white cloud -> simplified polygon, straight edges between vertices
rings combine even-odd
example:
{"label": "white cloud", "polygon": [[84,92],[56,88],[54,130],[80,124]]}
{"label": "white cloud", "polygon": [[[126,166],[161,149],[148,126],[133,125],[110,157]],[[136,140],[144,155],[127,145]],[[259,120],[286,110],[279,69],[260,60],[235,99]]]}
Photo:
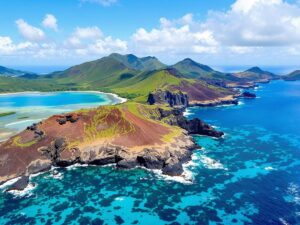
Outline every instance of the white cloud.
{"label": "white cloud", "polygon": [[96,55],[100,54],[101,55],[108,54],[112,52],[123,52],[127,51],[127,42],[119,39],[114,39],[110,36],[105,36],[102,32],[100,28],[95,26],[93,27],[77,27],[69,39],[66,41],[64,46],[68,49],[72,51],[73,50],[76,54],[83,55]]}
{"label": "white cloud", "polygon": [[45,39],[45,33],[40,29],[36,27],[32,26],[22,19],[20,19],[16,21],[17,26],[20,33],[24,38],[30,41],[35,41],[33,42],[40,41],[41,41]]}
{"label": "white cloud", "polygon": [[195,20],[192,14],[188,14],[178,19],[170,20],[166,18],[161,18],[159,26],[155,28],[148,30],[144,28],[140,28],[132,35],[131,40],[132,51],[145,54],[155,53],[167,57],[176,55],[180,57],[183,55],[195,56],[199,55],[211,57],[220,57],[224,60],[230,56],[238,61],[242,55],[246,55],[250,60],[254,54],[267,57],[271,55],[277,56],[273,58],[284,57],[298,54],[300,47],[300,5],[289,3],[283,0],[238,0],[226,11],[210,11],[206,20],[200,21]]}
{"label": "white cloud", "polygon": [[103,6],[110,6],[116,3],[118,1],[116,0],[81,0],[81,2],[84,2],[95,3],[99,4]]}
{"label": "white cloud", "polygon": [[132,40],[137,51],[141,49],[150,53],[154,53],[167,52],[177,54],[189,52],[196,53],[212,53],[216,52],[217,47],[218,43],[213,36],[213,33],[208,29],[201,29],[201,25],[196,23],[193,19],[192,14],[188,14],[177,20],[172,21],[165,18],[160,19],[160,28],[155,28],[149,31],[143,28],[138,29],[132,36]]}
{"label": "white cloud", "polygon": [[81,28],[83,27],[77,27],[73,35],[75,37],[79,39],[95,39],[99,38],[103,35],[101,30],[96,26],[92,26],[94,27],[87,27]]}
{"label": "white cloud", "polygon": [[224,13],[222,12],[212,12],[207,20],[204,24],[204,26],[212,30],[217,41],[226,46],[230,45],[239,46],[252,46],[256,47],[269,46],[286,46],[296,44],[300,44],[300,10],[299,6],[295,4],[291,4],[281,0],[237,0],[232,6],[230,10]]}
{"label": "white cloud", "polygon": [[42,22],[42,25],[46,28],[53,29],[54,31],[58,31],[58,29],[57,20],[55,16],[51,14],[47,14]]}
{"label": "white cloud", "polygon": [[28,51],[36,47],[38,45],[27,41],[25,42],[21,42],[17,44],[14,43],[10,37],[4,36],[0,36],[0,55],[15,55],[22,54],[20,55],[26,54],[26,51]]}

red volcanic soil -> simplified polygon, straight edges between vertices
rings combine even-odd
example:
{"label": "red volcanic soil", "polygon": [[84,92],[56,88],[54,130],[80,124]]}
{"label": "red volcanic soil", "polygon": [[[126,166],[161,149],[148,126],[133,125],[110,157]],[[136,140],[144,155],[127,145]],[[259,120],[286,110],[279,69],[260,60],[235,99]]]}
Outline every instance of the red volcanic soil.
{"label": "red volcanic soil", "polygon": [[40,125],[39,124],[39,129],[40,129],[45,132],[46,139],[47,138],[54,139],[56,138],[63,137],[67,139],[68,141],[79,140],[83,141],[84,131],[84,124],[90,122],[90,116],[81,114],[72,114],[73,118],[79,119],[77,121],[72,123],[70,122],[69,121],[62,125],[59,124],[58,120],[64,118],[64,116],[58,115],[53,116],[46,120]]}
{"label": "red volcanic soil", "polygon": [[171,90],[174,91],[180,91],[188,94],[190,102],[191,101],[200,101],[213,100],[219,98],[220,98],[233,94],[232,92],[228,90],[224,90],[224,92],[223,92],[219,90],[214,90],[211,88],[209,88],[201,83],[202,82],[190,83],[186,81],[184,81],[178,86],[171,86]]}
{"label": "red volcanic soil", "polygon": [[[31,129],[28,129],[0,144],[0,183],[8,179],[23,175],[28,167],[33,161],[40,160],[48,160],[50,159],[43,155],[39,148],[52,146],[56,140],[63,138],[66,142],[67,146],[61,154],[70,155],[76,146],[80,149],[84,147],[96,142],[100,147],[103,142],[116,146],[124,147],[132,150],[137,147],[163,144],[162,138],[171,131],[168,127],[164,126],[157,122],[143,119],[129,111],[126,107],[100,107],[99,109],[88,111],[84,113],[74,113],[66,115],[56,115],[38,124]],[[71,116],[71,121],[66,119]]]}
{"label": "red volcanic soil", "polygon": [[170,130],[166,127],[157,123],[152,122],[141,118],[135,115],[128,110],[124,110],[125,116],[128,121],[132,124],[134,128],[131,132],[121,136],[117,138],[113,141],[113,144],[119,145],[127,147],[132,147],[150,145],[161,144],[163,143],[162,138],[162,137],[170,132]]}

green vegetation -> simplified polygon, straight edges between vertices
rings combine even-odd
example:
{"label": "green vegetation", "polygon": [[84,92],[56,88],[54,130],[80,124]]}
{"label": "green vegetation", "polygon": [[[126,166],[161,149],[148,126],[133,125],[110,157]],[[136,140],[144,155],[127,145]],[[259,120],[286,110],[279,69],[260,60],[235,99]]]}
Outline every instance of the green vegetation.
{"label": "green vegetation", "polygon": [[235,81],[239,81],[239,78],[238,78],[231,74],[227,74],[219,72],[214,70],[208,66],[201,64],[198,63],[190,59],[186,59],[184,60],[179,62],[173,66],[171,66],[183,75],[183,76],[187,78],[203,80],[208,81],[226,81],[230,82]]}
{"label": "green vegetation", "polygon": [[3,112],[5,113],[0,113],[0,117],[3,117],[16,114],[16,112]]}
{"label": "green vegetation", "polygon": [[31,141],[23,143],[21,140],[21,137],[19,136],[15,137],[13,140],[13,144],[16,146],[24,148],[29,147],[37,143],[38,141],[35,139]]}

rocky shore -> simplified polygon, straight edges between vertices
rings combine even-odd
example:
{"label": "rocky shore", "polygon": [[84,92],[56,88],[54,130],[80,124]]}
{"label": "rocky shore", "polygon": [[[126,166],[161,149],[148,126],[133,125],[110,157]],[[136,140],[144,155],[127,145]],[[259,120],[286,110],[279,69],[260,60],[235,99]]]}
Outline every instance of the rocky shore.
{"label": "rocky shore", "polygon": [[195,134],[219,137],[224,135],[199,119],[188,120],[183,115],[185,107],[154,107],[133,103],[116,106],[106,106],[93,110],[53,116],[46,120],[28,127],[25,131],[0,144],[0,184],[17,177],[22,177],[8,189],[11,190],[23,190],[29,182],[28,176],[48,170],[53,166],[65,167],[77,164],[100,165],[115,164],[118,169],[129,169],[137,167],[144,167],[150,169],[160,169],[164,175],[178,176],[183,173],[183,163],[191,160],[192,150],[200,147],[196,145],[190,135]]}

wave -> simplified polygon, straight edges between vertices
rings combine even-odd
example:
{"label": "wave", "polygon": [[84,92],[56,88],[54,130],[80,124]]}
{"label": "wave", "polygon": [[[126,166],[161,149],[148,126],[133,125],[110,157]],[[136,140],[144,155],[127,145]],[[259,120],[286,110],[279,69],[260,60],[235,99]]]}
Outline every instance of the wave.
{"label": "wave", "polygon": [[37,186],[37,184],[33,183],[29,183],[25,189],[23,190],[11,190],[7,192],[11,194],[12,194],[16,197],[26,197],[24,196],[28,197],[32,196],[32,190],[36,188]]}
{"label": "wave", "polygon": [[194,156],[193,160],[200,160],[204,167],[208,169],[215,169],[228,170],[228,168],[224,167],[224,166],[220,161],[216,160],[204,155],[199,155],[201,156]]}
{"label": "wave", "polygon": [[183,114],[186,118],[187,117],[195,114],[193,113],[192,113],[190,109],[187,108],[184,112]]}
{"label": "wave", "polygon": [[33,122],[37,122],[42,120],[46,118],[41,118],[39,119],[30,119],[19,121],[6,124],[5,123],[5,127],[7,127],[21,124],[26,123]]}

